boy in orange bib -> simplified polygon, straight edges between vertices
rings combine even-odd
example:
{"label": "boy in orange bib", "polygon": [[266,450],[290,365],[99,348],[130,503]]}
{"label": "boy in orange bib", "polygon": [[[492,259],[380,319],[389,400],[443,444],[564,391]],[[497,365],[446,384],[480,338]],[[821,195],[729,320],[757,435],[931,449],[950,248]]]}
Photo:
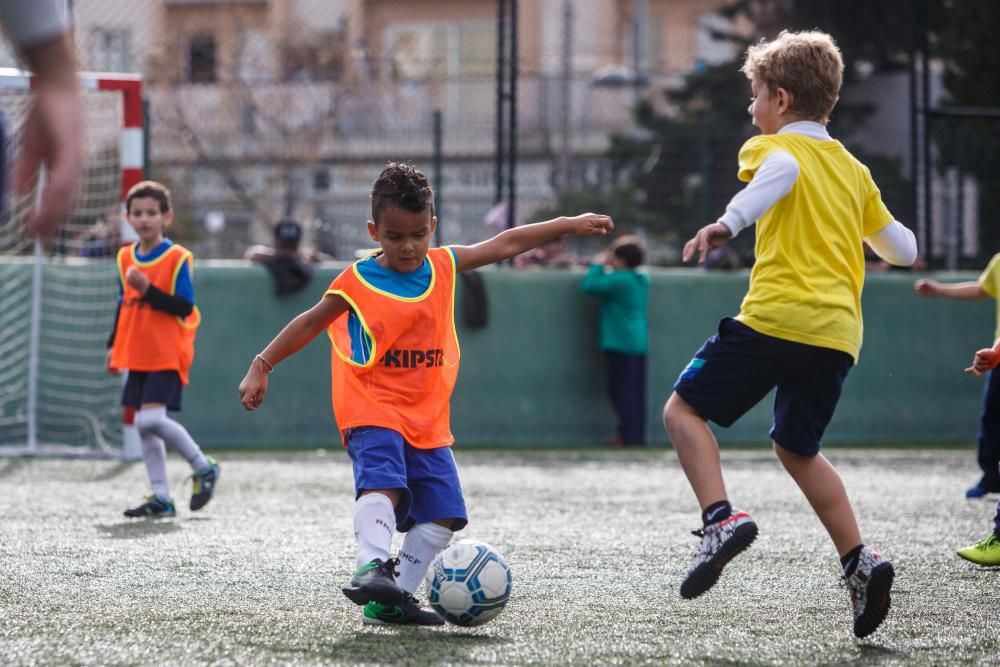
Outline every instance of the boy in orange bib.
{"label": "boy in orange bib", "polygon": [[117,258],[121,291],[114,329],[108,343],[107,366],[110,373],[129,371],[123,393],[123,405],[137,410],[135,423],[141,439],[143,455],[153,492],[143,504],[125,511],[125,516],[158,518],[174,516],[176,511],[167,480],[164,443],[168,444],[185,458],[192,467],[193,490],[189,509],[198,511],[211,499],[220,471],[218,463],[204,454],[183,426],[166,415],[167,410],[180,411],[182,387],[188,383],[188,374],[194,355],[195,332],[200,322],[200,311],[195,307],[192,277],[192,255],[188,250],[164,237],[164,231],[173,220],[169,190],[157,182],[144,181],[133,186],[126,197],[127,219],[140,239],[120,249]]}
{"label": "boy in orange bib", "polygon": [[[453,314],[456,274],[507,259],[563,235],[605,235],[614,228],[610,217],[587,214],[516,227],[476,245],[429,248],[437,223],[433,208],[433,192],[423,174],[409,165],[389,163],[373,185],[369,234],[381,249],[358,261],[335,278],[319,303],[291,321],[253,361],[239,388],[241,402],[248,411],[260,407],[268,387],[268,373],[326,329],[332,344],[331,362],[333,406],[337,424],[353,464],[356,494],[354,526],[358,549],[357,568],[343,592],[355,603],[364,606],[363,622],[439,625],[445,622],[435,613],[421,609],[414,595],[433,558],[468,521],[451,445],[449,401],[457,377],[460,355]],[[394,529],[406,533],[397,558],[390,557]]]}

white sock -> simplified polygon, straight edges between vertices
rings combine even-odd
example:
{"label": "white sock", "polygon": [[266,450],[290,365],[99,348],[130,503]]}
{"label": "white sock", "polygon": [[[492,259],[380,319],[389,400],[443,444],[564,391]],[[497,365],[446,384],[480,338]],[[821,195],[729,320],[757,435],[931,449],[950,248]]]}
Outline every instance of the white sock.
{"label": "white sock", "polygon": [[164,443],[160,438],[150,434],[141,435],[141,446],[144,460],[153,493],[160,498],[166,500],[171,499],[166,469],[166,455]]}
{"label": "white sock", "polygon": [[399,551],[399,560],[397,584],[406,591],[412,594],[418,589],[423,580],[434,557],[447,546],[453,535],[453,531],[435,523],[422,523],[416,525],[407,532]]}
{"label": "white sock", "polygon": [[187,460],[192,469],[197,472],[206,468],[209,464],[202,451],[182,425],[168,417],[165,406],[143,409],[137,412],[135,422],[137,428],[143,437],[148,433],[158,436],[167,444]]}
{"label": "white sock", "polygon": [[395,524],[395,514],[393,505],[388,497],[380,493],[370,493],[358,499],[355,504],[354,521],[354,529],[357,546],[357,566],[359,567],[377,558],[384,561],[389,560]]}

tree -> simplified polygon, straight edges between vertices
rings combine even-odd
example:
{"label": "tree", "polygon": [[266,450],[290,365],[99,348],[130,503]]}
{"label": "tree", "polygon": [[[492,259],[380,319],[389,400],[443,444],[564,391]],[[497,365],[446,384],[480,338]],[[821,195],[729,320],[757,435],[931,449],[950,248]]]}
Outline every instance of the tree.
{"label": "tree", "polygon": [[[635,118],[641,132],[613,137],[608,156],[638,193],[642,213],[649,221],[649,230],[667,243],[678,244],[721,214],[727,201],[743,186],[735,177],[735,161],[740,145],[754,133],[747,111],[750,87],[740,68],[746,47],[763,36],[773,38],[781,31],[819,28],[835,36],[845,61],[845,88],[862,76],[906,68],[912,39],[911,15],[893,1],[845,0],[833,4],[824,0],[738,0],[722,11],[732,19],[744,15],[755,28],[753,36],[719,31],[712,37],[733,43],[735,59],[715,66],[700,67],[686,77],[681,89],[663,92],[668,107],[659,110],[647,100],[636,105]],[[869,163],[878,182],[893,183],[896,200],[889,203],[901,216],[911,208],[912,197],[900,196],[912,187],[903,180],[899,161],[867,154],[860,146],[849,146],[860,159]],[[875,108],[872,103],[855,104],[839,103],[830,131],[839,137],[863,124]],[[752,234],[738,239],[741,251],[748,252]]]}

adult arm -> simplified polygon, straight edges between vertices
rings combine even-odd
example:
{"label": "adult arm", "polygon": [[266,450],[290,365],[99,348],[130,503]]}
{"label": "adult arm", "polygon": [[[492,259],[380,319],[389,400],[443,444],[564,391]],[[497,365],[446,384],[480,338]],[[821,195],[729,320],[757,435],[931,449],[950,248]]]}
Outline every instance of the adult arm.
{"label": "adult arm", "polygon": [[81,137],[83,133],[82,105],[76,70],[75,49],[70,30],[70,13],[66,0],[0,0],[0,18],[7,33],[18,47],[22,57],[36,78],[33,85],[34,100],[23,127],[21,152],[14,170],[14,189],[23,195],[33,187],[41,166],[46,166],[46,179],[38,206],[25,221],[25,229],[29,234],[45,238],[51,237],[56,226],[72,208],[82,167],[83,155]]}

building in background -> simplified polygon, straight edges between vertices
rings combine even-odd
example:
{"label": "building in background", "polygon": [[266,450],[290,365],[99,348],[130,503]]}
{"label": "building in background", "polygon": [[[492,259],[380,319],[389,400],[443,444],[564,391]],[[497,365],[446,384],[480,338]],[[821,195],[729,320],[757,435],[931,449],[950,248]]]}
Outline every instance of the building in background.
{"label": "building in background", "polygon": [[[176,235],[194,244],[200,256],[239,256],[247,244],[270,237],[270,223],[288,215],[309,223],[306,239],[342,259],[369,244],[363,223],[369,215],[368,189],[386,160],[410,160],[431,174],[434,112],[443,118],[443,209],[438,212],[445,243],[468,243],[487,235],[481,221],[495,202],[497,0],[423,0],[419,3],[388,0],[74,0],[80,60],[86,70],[141,72],[149,105],[151,175],[173,187],[178,215]],[[602,187],[612,179],[605,154],[609,136],[632,128],[631,109],[637,95],[655,95],[703,63],[730,59],[732,46],[711,39],[711,30],[725,22],[716,12],[727,0],[567,0],[563,2],[518,2],[518,220],[553,202],[559,186]],[[635,11],[641,12],[640,49],[636,49]]]}

